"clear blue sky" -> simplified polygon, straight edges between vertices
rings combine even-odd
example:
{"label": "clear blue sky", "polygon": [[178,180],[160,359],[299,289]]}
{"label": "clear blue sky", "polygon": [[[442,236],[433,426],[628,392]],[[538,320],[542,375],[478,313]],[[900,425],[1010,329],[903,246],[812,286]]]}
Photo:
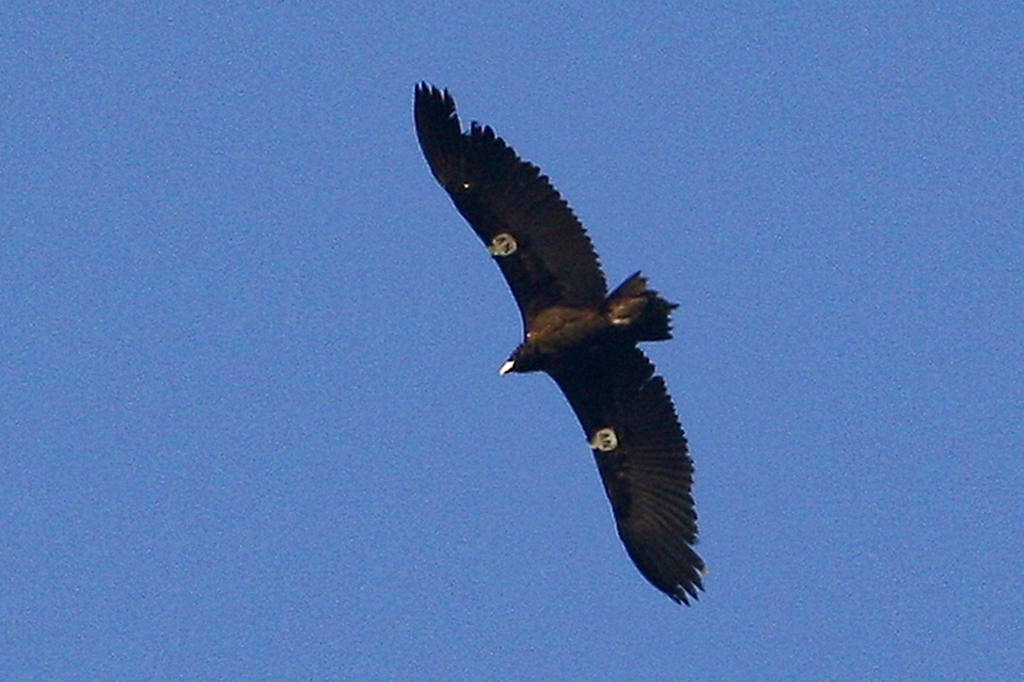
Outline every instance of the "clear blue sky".
{"label": "clear blue sky", "polygon": [[[0,679],[1009,680],[1024,676],[1024,13],[1021,3],[742,3],[667,9],[664,3],[469,3],[317,3],[277,5],[65,3],[60,9],[10,2],[0,14]],[[452,90],[464,120],[486,122],[549,175],[588,228],[613,284],[639,268],[676,303],[676,340],[646,347],[670,387],[692,447],[708,589],[694,607],[678,607],[645,582],[624,554],[583,433],[554,383],[542,375],[498,377],[497,368],[520,339],[519,315],[496,267],[427,170],[412,129],[412,87],[422,79]]]}

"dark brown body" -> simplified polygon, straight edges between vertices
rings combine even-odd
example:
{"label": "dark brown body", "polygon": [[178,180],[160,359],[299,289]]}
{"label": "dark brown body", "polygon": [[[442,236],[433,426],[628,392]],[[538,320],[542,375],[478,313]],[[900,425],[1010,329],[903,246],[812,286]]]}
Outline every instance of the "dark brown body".
{"label": "dark brown body", "polygon": [[677,306],[663,299],[655,292],[646,289],[646,280],[637,272],[611,294],[599,310],[575,308],[555,305],[542,310],[525,320],[526,328],[525,340],[501,368],[502,375],[509,372],[558,371],[558,362],[574,350],[584,353],[591,353],[601,347],[631,346],[640,341],[666,340],[671,338],[669,314]]}

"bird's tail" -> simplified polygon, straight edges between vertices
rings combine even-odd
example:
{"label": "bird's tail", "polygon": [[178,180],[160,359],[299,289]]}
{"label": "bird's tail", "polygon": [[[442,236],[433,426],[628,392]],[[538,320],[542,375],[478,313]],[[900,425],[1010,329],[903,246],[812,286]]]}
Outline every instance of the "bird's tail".
{"label": "bird's tail", "polygon": [[647,280],[638,272],[627,279],[608,296],[605,303],[608,319],[613,326],[621,326],[629,331],[629,336],[636,341],[654,341],[672,339],[670,313],[679,305],[668,302],[655,291],[647,289]]}

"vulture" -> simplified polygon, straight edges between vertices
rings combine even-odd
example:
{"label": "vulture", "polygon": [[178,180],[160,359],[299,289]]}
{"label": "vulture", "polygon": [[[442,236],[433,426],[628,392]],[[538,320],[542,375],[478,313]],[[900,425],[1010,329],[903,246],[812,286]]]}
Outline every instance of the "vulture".
{"label": "vulture", "polygon": [[670,312],[677,307],[649,288],[638,271],[610,293],[596,253],[584,227],[538,167],[522,160],[491,128],[474,122],[464,133],[450,93],[421,82],[415,89],[414,115],[417,137],[431,172],[480,239],[506,279],[523,319],[524,340],[499,369],[500,373],[544,371],[561,389],[582,427],[608,497],[621,542],[643,577],[676,602],[688,604],[703,588],[704,562],[693,549],[699,532],[692,494],[693,468],[685,438],[664,381],[637,343],[671,339]]}

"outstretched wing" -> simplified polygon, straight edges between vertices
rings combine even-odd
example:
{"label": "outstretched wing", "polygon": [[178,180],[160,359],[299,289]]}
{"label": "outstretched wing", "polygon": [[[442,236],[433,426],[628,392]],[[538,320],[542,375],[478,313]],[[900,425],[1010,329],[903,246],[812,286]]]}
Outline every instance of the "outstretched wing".
{"label": "outstretched wing", "polygon": [[453,100],[449,93],[423,83],[417,86],[415,94],[415,123],[420,144],[433,174],[451,197],[455,205],[496,258],[526,322],[541,310],[556,305],[593,309],[599,309],[607,292],[605,280],[591,243],[582,226],[566,203],[536,166],[521,160],[491,128],[474,123],[468,133],[463,133]]}
{"label": "outstretched wing", "polygon": [[590,442],[614,515],[620,537],[637,568],[652,584],[678,602],[686,603],[700,591],[705,564],[692,548],[698,539],[697,518],[691,493],[693,474],[692,460],[688,457],[686,440],[662,378],[654,375],[654,366],[638,348],[618,346],[572,358],[551,372],[576,414]]}

